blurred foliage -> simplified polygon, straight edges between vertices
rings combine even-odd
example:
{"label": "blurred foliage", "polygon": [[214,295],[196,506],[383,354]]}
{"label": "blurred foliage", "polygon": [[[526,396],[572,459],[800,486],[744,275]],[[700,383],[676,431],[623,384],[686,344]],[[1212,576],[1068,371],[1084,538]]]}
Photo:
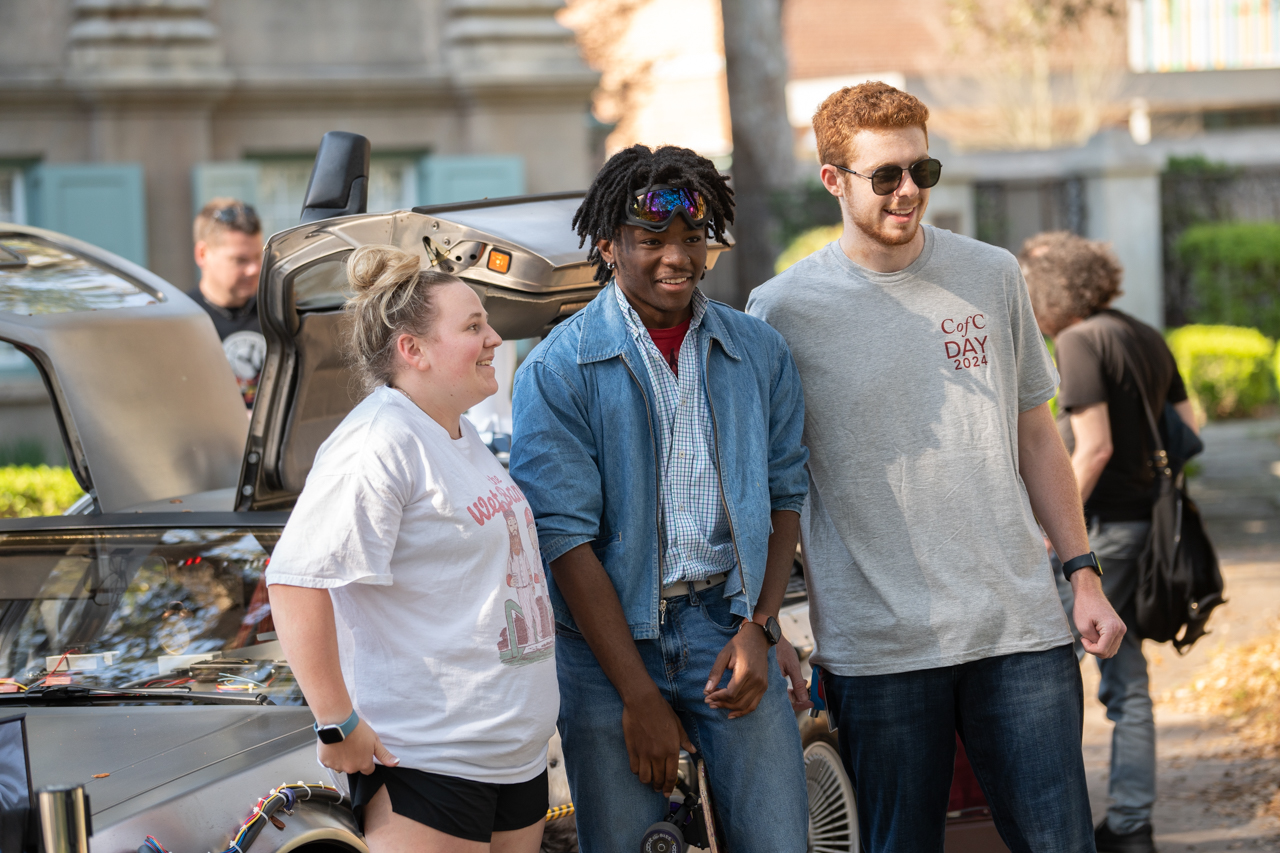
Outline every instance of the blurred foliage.
{"label": "blurred foliage", "polygon": [[830,194],[819,180],[810,179],[788,190],[775,193],[771,200],[771,209],[779,226],[778,245],[789,246],[801,235],[821,226],[838,225],[843,221],[838,199]]}
{"label": "blurred foliage", "polygon": [[1273,400],[1277,392],[1273,365],[1274,341],[1255,329],[1221,325],[1191,325],[1172,330],[1166,337],[1194,406],[1210,418],[1246,417],[1254,414],[1257,408]]}
{"label": "blurred foliage", "polygon": [[1180,261],[1189,274],[1196,302],[1190,318],[1196,322],[1255,327],[1271,337],[1280,337],[1280,222],[1222,222],[1196,224],[1187,229],[1177,241],[1176,250]]}
{"label": "blurred foliage", "polygon": [[41,465],[37,466],[12,466],[0,468],[0,518],[6,518],[59,515],[84,494],[69,468],[57,468]]}
{"label": "blurred foliage", "polygon": [[40,442],[33,439],[20,439],[13,442],[0,444],[0,467],[11,466],[31,466],[42,465],[46,463],[45,451],[43,446]]}
{"label": "blurred foliage", "polygon": [[1214,178],[1231,178],[1236,176],[1240,170],[1224,163],[1210,161],[1203,154],[1196,154],[1186,157],[1170,156],[1166,162],[1165,173],[1171,175],[1181,177]]}
{"label": "blurred foliage", "polygon": [[775,271],[779,273],[812,254],[842,235],[843,227],[840,223],[811,229],[800,234],[791,240],[785,249],[775,262]]}

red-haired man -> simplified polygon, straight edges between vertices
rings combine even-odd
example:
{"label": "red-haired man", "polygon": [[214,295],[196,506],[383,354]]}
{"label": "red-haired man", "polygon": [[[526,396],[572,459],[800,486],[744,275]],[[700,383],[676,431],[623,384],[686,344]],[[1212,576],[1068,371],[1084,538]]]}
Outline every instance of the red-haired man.
{"label": "red-haired man", "polygon": [[931,188],[940,180],[941,164],[928,154],[927,109],[918,99],[882,83],[868,83],[831,94],[814,117],[823,183],[842,205],[843,236],[753,292],[747,310],[776,327],[788,342],[804,383],[811,486],[802,525],[817,646],[813,661],[821,666],[845,764],[856,784],[862,840],[869,851],[940,851],[958,731],[990,803],[998,829],[1012,851],[1092,851],[1094,844],[1081,749],[1082,681],[1037,519],[1066,563],[1075,592],[1074,619],[1088,651],[1104,658],[1114,654],[1125,629],[1102,593],[1070,464],[1047,405],[1058,383],[1016,261],[1007,251],[921,224]]}

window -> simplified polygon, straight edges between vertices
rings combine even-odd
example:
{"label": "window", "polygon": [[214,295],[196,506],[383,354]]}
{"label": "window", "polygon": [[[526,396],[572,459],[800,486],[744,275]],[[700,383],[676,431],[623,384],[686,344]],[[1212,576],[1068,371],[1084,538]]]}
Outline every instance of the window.
{"label": "window", "polygon": [[25,197],[25,186],[22,169],[18,167],[0,165],[0,222],[7,222],[19,224],[25,224],[27,220]]}
{"label": "window", "polygon": [[[260,159],[257,209],[262,220],[265,234],[269,235],[297,225],[314,161],[310,158]],[[368,202],[368,212],[383,212],[410,208],[418,203],[418,156],[375,156],[371,159]]]}

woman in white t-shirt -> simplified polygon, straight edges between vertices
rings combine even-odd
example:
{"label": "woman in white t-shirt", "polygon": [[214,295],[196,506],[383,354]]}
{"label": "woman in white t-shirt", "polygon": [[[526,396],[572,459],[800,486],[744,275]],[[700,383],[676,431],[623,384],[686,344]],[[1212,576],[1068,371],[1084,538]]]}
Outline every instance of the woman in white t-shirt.
{"label": "woman in white t-shirt", "polygon": [[321,446],[302,493],[273,554],[267,575],[275,627],[316,721],[321,764],[350,775],[353,802],[370,850],[529,853],[539,850],[547,804],[546,752],[559,707],[545,576],[533,528],[518,521],[531,516],[525,498],[462,414],[497,390],[492,358],[501,339],[488,324],[481,302],[468,286],[455,277],[420,270],[418,257],[387,246],[357,248],[347,263],[354,296],[347,306],[350,355],[369,392]]}

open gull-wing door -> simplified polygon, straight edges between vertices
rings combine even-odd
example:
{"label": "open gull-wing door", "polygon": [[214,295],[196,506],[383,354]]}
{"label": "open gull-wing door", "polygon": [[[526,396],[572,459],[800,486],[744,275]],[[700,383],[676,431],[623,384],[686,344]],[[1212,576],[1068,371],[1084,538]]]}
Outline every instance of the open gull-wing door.
{"label": "open gull-wing door", "polygon": [[0,223],[0,339],[18,347],[36,364],[49,391],[72,470],[83,488],[94,496],[98,511],[111,512],[143,503],[236,485],[247,427],[243,404],[213,325],[203,310],[175,287],[137,265],[75,239],[41,229]]}
{"label": "open gull-wing door", "polygon": [[[588,303],[601,290],[570,223],[583,194],[563,193],[415,208],[411,211],[341,217],[307,224],[274,235],[267,245],[259,292],[260,311],[268,352],[259,386],[240,485],[239,509],[275,509],[290,506],[303,486],[318,447],[359,400],[358,386],[343,360],[339,340],[339,326],[348,291],[344,262],[354,248],[368,244],[389,244],[420,255],[423,267],[458,275],[479,293],[495,329],[508,340],[540,336]],[[709,247],[708,268],[725,248],[713,242]]]}

